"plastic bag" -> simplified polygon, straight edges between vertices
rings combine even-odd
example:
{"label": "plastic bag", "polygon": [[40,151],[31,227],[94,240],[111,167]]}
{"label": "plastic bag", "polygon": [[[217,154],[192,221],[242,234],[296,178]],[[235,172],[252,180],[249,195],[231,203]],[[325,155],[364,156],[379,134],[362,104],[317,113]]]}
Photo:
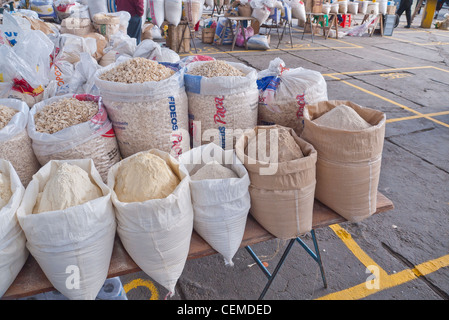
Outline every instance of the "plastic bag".
{"label": "plastic bag", "polygon": [[[240,27],[236,40],[235,44],[238,46],[243,47],[245,44],[245,40],[242,33],[242,29]],[[247,39],[254,35],[254,29],[250,26],[246,27],[248,28],[244,28],[246,41]]]}
{"label": "plastic bag", "polygon": [[44,18],[51,18],[56,21],[58,20],[57,12],[56,11],[53,0],[30,0],[30,9],[38,13],[39,17],[39,18],[43,19]]}
{"label": "plastic bag", "polygon": [[[27,239],[27,248],[36,260],[48,279],[57,290],[71,300],[94,300],[107,278],[116,232],[115,214],[111,200],[111,191],[103,182],[91,159],[83,159],[81,160],[51,161],[41,168],[25,190],[24,198],[17,212],[18,219]],[[80,205],[58,210],[36,214],[32,213],[39,193],[44,187],[49,178],[63,161],[78,166],[89,174],[92,181],[101,189],[103,196]]]}
{"label": "plastic bag", "polygon": [[87,1],[88,5],[88,8],[90,15],[91,20],[95,14],[100,13],[108,13],[108,9],[107,2],[106,0],[89,0]]}
{"label": "plastic bag", "polygon": [[25,189],[20,180],[14,168],[10,162],[0,158],[0,172],[9,178],[12,195],[7,203],[2,207],[0,207],[0,296],[1,298],[15,279],[27,260],[29,253],[26,247],[26,237],[16,217],[16,212],[22,200]]}
{"label": "plastic bag", "polygon": [[258,34],[251,37],[247,40],[247,45],[248,49],[255,50],[266,50],[270,49],[270,46],[268,41],[268,37],[269,36],[265,35]]}
{"label": "plastic bag", "polygon": [[100,67],[96,61],[87,53],[81,53],[79,62],[75,64],[74,71],[72,76],[69,80],[68,84],[69,92],[75,94],[83,94],[99,95],[99,92],[94,83],[94,74]]}

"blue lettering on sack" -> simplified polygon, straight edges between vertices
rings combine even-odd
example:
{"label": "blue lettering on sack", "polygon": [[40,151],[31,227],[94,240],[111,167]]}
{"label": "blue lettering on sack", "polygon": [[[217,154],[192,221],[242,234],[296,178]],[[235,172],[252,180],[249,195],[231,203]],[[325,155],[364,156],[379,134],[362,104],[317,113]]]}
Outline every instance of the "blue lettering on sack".
{"label": "blue lettering on sack", "polygon": [[171,96],[167,99],[169,99],[169,112],[172,126],[172,130],[174,131],[178,130],[177,120],[176,107],[175,98],[172,96]]}

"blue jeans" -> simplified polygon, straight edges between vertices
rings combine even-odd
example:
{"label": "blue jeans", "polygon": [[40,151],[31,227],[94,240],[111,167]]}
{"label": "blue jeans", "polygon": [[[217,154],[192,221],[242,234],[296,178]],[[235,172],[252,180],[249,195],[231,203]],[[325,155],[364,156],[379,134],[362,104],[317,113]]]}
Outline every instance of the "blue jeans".
{"label": "blue jeans", "polygon": [[135,38],[136,38],[138,45],[141,41],[141,34],[142,30],[141,29],[142,25],[142,21],[140,16],[132,16],[129,21],[128,27],[127,29],[127,33],[130,37]]}

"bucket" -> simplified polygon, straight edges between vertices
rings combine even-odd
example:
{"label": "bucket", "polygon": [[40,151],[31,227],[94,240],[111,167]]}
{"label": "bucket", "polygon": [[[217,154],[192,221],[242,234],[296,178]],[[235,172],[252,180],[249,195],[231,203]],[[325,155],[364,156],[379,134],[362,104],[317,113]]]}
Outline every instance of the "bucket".
{"label": "bucket", "polygon": [[388,1],[386,0],[381,0],[377,1],[379,4],[379,13],[384,14],[384,15],[387,14],[387,9]]}
{"label": "bucket", "polygon": [[358,13],[358,9],[359,3],[357,2],[349,2],[348,5],[348,12],[351,14],[356,14]]}
{"label": "bucket", "polygon": [[329,14],[331,9],[331,5],[327,3],[325,3],[324,5],[323,3],[322,9],[322,13],[327,15]]}
{"label": "bucket", "polygon": [[370,1],[360,1],[359,4],[358,8],[358,12],[362,14],[366,14],[367,12],[368,3],[369,4],[373,2]]}
{"label": "bucket", "polygon": [[346,1],[338,1],[339,8],[338,9],[338,13],[345,14],[347,13],[348,9],[348,2]]}
{"label": "bucket", "polygon": [[376,2],[368,4],[367,11],[366,13],[372,15],[378,15],[379,13],[379,2]]}

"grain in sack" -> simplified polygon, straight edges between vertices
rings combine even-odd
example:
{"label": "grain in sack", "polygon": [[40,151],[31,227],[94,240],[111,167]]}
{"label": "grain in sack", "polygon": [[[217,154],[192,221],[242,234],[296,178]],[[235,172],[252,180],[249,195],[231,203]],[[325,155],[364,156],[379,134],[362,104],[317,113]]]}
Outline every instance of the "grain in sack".
{"label": "grain in sack", "polygon": [[10,162],[0,158],[0,296],[1,298],[13,282],[24,265],[30,253],[26,247],[26,239],[25,234],[21,228],[16,216],[17,210],[22,200],[25,190],[16,171]]}
{"label": "grain in sack", "polygon": [[249,190],[251,198],[251,206],[250,213],[264,228],[279,239],[291,239],[309,232],[312,227],[314,196],[316,181],[316,168],[317,152],[313,146],[297,136],[293,129],[276,125],[274,126],[258,126],[253,130],[240,137],[236,145],[236,153],[238,157],[248,171],[251,183]]}
{"label": "grain in sack", "polygon": [[139,267],[150,277],[168,290],[170,297],[174,294],[176,284],[183,270],[188,255],[193,227],[193,212],[189,184],[190,178],[186,169],[175,159],[167,153],[154,149],[139,152],[122,160],[111,168],[108,177],[108,185],[112,191],[112,200],[116,211],[117,223],[117,232],[126,250]]}
{"label": "grain in sack", "polygon": [[111,191],[103,181],[91,159],[79,159],[77,160],[51,160],[36,173],[25,191],[24,197],[17,211],[17,217],[27,239],[27,248],[55,289],[71,300],[95,300],[107,277],[116,233],[115,215],[111,199]]}
{"label": "grain in sack", "polygon": [[85,94],[76,95],[69,94],[45,100],[35,105],[30,111],[28,119],[28,133],[31,138],[34,152],[40,164],[44,165],[51,160],[86,159],[92,159],[103,180],[106,181],[109,168],[120,160],[118,145],[111,122],[109,119],[101,97]]}
{"label": "grain in sack", "polygon": [[39,170],[41,166],[36,157],[32,145],[32,141],[27,132],[27,124],[30,110],[28,106],[25,102],[15,99],[0,99],[0,154],[2,158],[11,162],[25,188],[31,180],[33,175]]}
{"label": "grain in sack", "polygon": [[248,172],[235,154],[234,150],[226,150],[212,143],[194,148],[181,156],[180,161],[186,168],[191,176],[190,188],[194,213],[194,230],[219,253],[223,256],[226,265],[233,265],[232,259],[239,248],[243,238],[246,222],[250,207],[250,196],[248,188],[250,183]]}
{"label": "grain in sack", "polygon": [[377,191],[379,180],[385,131],[386,115],[380,111],[360,106],[349,101],[332,100],[306,106],[304,114],[304,128],[301,137],[313,145],[318,152],[317,167],[317,181],[315,198],[348,220],[354,222],[358,222],[370,216],[376,211],[377,199]]}
{"label": "grain in sack", "polygon": [[184,69],[176,64],[161,63],[138,57],[110,65],[99,70],[95,75],[95,84],[99,90],[116,133],[121,155],[125,158],[138,152],[154,148],[169,153],[176,158],[190,148],[190,140],[188,124],[188,103],[184,85]]}
{"label": "grain in sack", "polygon": [[259,96],[259,112],[258,125],[271,125],[275,124],[295,129],[296,135],[300,135],[303,128],[303,112],[305,105],[327,100],[327,85],[323,76],[319,72],[307,69],[301,67],[293,69],[287,68],[284,62],[279,57],[270,62],[268,69],[259,72],[257,83],[260,91]]}
{"label": "grain in sack", "polygon": [[200,61],[189,63],[186,68],[185,80],[188,99],[191,133],[194,147],[207,143],[213,142],[225,149],[233,149],[235,142],[234,137],[238,137],[244,130],[254,128],[257,124],[257,115],[258,93],[256,81],[257,72],[252,68],[239,63],[228,62],[220,60]]}

